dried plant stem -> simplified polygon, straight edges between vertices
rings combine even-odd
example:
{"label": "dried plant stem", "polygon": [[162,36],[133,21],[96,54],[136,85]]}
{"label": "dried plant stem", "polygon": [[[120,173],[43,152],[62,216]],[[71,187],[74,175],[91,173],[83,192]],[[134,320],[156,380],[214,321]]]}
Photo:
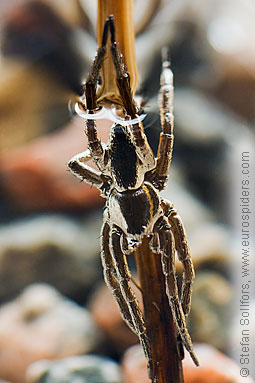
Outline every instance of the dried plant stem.
{"label": "dried plant stem", "polygon": [[175,324],[174,324],[165,289],[165,282],[161,264],[161,258],[159,254],[155,254],[150,250],[149,239],[145,237],[140,247],[136,250],[135,255],[141,289],[143,298],[145,322],[151,347],[152,357],[152,383],[184,383],[183,377],[182,364],[177,349]]}

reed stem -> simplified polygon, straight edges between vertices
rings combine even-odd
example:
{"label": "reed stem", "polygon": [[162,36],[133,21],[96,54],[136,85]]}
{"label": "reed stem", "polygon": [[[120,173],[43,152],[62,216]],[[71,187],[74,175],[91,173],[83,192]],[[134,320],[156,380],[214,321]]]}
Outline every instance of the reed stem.
{"label": "reed stem", "polygon": [[145,322],[151,347],[152,357],[152,383],[184,383],[183,377],[182,364],[179,356],[177,346],[175,325],[173,321],[172,315],[165,290],[165,282],[161,264],[161,256],[152,252],[149,245],[149,238],[145,237],[140,247],[136,250],[135,255],[139,279],[143,298]]}

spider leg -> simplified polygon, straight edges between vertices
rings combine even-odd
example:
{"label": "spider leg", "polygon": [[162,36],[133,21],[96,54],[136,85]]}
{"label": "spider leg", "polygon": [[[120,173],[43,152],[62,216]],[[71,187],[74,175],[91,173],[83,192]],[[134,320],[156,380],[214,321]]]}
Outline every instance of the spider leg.
{"label": "spider leg", "polygon": [[109,16],[109,23],[111,38],[111,52],[113,61],[115,68],[117,79],[117,84],[122,101],[125,109],[127,113],[132,119],[136,117],[137,112],[137,108],[133,98],[132,92],[130,86],[130,80],[128,72],[126,70],[122,55],[119,49],[119,47],[115,39],[115,31],[114,20],[113,16]]}
{"label": "spider leg", "polygon": [[93,112],[97,107],[97,99],[96,95],[99,73],[102,67],[106,54],[106,46],[108,34],[109,26],[109,19],[107,19],[105,23],[102,38],[101,45],[98,49],[90,71],[85,84],[84,89],[86,101],[86,107],[89,112]]}
{"label": "spider leg", "polygon": [[173,107],[172,105],[173,101],[173,94],[174,90],[173,83],[173,74],[170,68],[169,69],[170,64],[167,58],[163,57],[162,70],[160,81],[161,86],[160,88],[158,100],[159,104],[161,125],[162,132],[161,133],[158,147],[157,156],[156,166],[154,170],[146,175],[145,179],[149,181],[160,191],[164,189],[166,185],[168,178],[171,163],[174,139],[173,130],[173,113],[172,115]]}
{"label": "spider leg", "polygon": [[[98,107],[97,102],[97,97],[96,95],[99,73],[102,67],[106,54],[106,46],[108,34],[109,26],[109,19],[107,19],[105,23],[103,33],[101,46],[99,47],[84,87],[84,92],[85,96],[87,113],[95,113]],[[103,157],[104,151],[100,141],[97,136],[96,121],[89,119],[86,121],[85,130],[88,140],[88,145],[92,155],[93,160],[100,170],[103,170],[104,166],[104,161]]]}
{"label": "spider leg", "polygon": [[101,189],[103,195],[110,189],[111,179],[100,172],[92,168],[85,163],[92,158],[90,151],[91,150],[87,150],[71,158],[68,163],[68,167],[75,176],[85,182],[89,184],[94,185]]}
{"label": "spider leg", "polygon": [[87,165],[86,166],[86,162],[90,160],[92,156],[91,155],[90,150],[87,150],[83,152],[76,155],[69,160],[68,165],[69,168],[75,176],[81,179],[81,180],[91,184],[101,185],[102,183],[101,172],[98,171],[94,169]]}
{"label": "spider leg", "polygon": [[149,342],[146,332],[143,315],[137,301],[135,294],[132,289],[130,284],[131,276],[127,262],[126,256],[123,253],[121,247],[121,236],[124,234],[120,228],[114,226],[112,229],[110,239],[110,246],[118,279],[120,284],[121,291],[127,306],[132,319],[132,323],[134,324],[136,334],[138,336],[146,357],[150,367],[151,363],[151,354]]}
{"label": "spider leg", "polygon": [[107,285],[110,289],[114,297],[115,298],[120,309],[120,312],[124,320],[132,331],[136,333],[136,329],[133,322],[132,316],[130,315],[129,308],[123,295],[121,290],[120,283],[114,273],[115,269],[114,261],[109,247],[110,233],[110,226],[105,222],[102,229],[102,245],[101,258],[104,271],[104,278]]}
{"label": "spider leg", "polygon": [[183,266],[183,275],[181,297],[182,306],[185,316],[189,315],[191,305],[192,285],[194,280],[195,274],[189,248],[185,231],[182,221],[177,211],[169,201],[163,200],[161,204],[163,208],[164,213],[167,218],[171,226],[172,234],[173,232],[178,257]]}
{"label": "spider leg", "polygon": [[181,338],[183,344],[189,353],[195,364],[200,365],[194,352],[192,343],[186,324],[186,320],[179,298],[178,294],[178,290],[176,278],[175,261],[175,244],[171,228],[165,217],[161,217],[155,224],[155,230],[159,236],[160,248],[161,252],[162,268],[165,277],[166,287],[166,293],[168,297],[170,306],[175,324],[176,324],[177,330]]}
{"label": "spider leg", "polygon": [[144,172],[147,172],[154,168],[156,164],[155,158],[151,148],[147,140],[147,138],[144,132],[144,128],[142,123],[141,122],[136,124],[130,125],[127,128],[127,129],[130,135],[132,141],[136,149],[136,152],[139,158],[142,162],[142,167],[144,170]]}

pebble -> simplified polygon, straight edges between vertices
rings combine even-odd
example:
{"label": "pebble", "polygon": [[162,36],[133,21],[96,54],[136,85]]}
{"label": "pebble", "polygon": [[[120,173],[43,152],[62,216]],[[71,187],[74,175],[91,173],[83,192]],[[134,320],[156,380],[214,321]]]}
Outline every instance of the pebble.
{"label": "pebble", "polygon": [[[84,120],[79,117],[75,117],[71,123],[56,132],[35,139],[30,142],[2,153],[0,156],[0,174],[2,194],[5,200],[4,203],[19,212],[44,211],[66,211],[75,209],[78,211],[104,205],[104,199],[100,197],[98,189],[82,182],[67,169],[67,163],[73,156],[87,149],[87,145],[84,130]],[[109,127],[109,122],[107,121],[99,125],[99,137],[104,141],[108,141]]]}
{"label": "pebble", "polygon": [[220,143],[224,143],[226,145],[232,143],[233,139],[240,134],[243,129],[246,134],[246,129],[241,118],[237,118],[229,111],[227,111],[211,97],[206,95],[202,92],[190,87],[179,87],[175,93],[175,111],[176,123],[178,127],[178,132],[181,141],[197,146],[207,146],[209,149],[211,145],[220,145]]}
{"label": "pebble", "polygon": [[[1,57],[0,102],[2,109],[0,124],[1,136],[0,151],[19,146],[43,134],[49,133],[70,120],[67,104],[73,91],[80,89],[80,77],[87,65],[78,53],[72,41],[73,33],[72,28],[52,9],[52,4],[47,6],[45,2],[23,1],[12,1],[13,5],[3,6],[8,13],[2,19],[1,47],[0,52]],[[20,113],[15,112],[18,104]]]}
{"label": "pebble", "polygon": [[[187,351],[183,363],[184,379],[185,383],[240,383],[240,367],[232,360],[215,348],[207,344],[195,344],[194,348],[200,364],[197,368],[187,353]],[[122,363],[122,367],[125,383],[148,383],[147,368],[147,363],[140,345],[136,345],[129,348],[124,355]],[[247,383],[254,383],[254,379],[247,377],[245,381]]]}
{"label": "pebble", "polygon": [[86,353],[93,351],[97,345],[100,337],[99,332],[89,312],[61,295],[53,288],[44,284],[37,284],[30,286],[26,289],[13,301],[2,306],[0,310],[0,376],[11,380],[15,383],[24,383],[25,372],[28,366],[35,361],[46,358],[53,359]]}
{"label": "pebble", "polygon": [[95,213],[86,218],[83,222],[77,222],[62,215],[43,215],[25,220],[14,221],[13,223],[0,226],[0,301],[5,301],[12,298],[23,288],[31,283],[39,281],[48,283],[56,287],[61,293],[77,300],[82,303],[85,301],[87,292],[101,276],[100,254],[100,246],[98,238],[100,232],[102,216]]}
{"label": "pebble", "polygon": [[225,275],[231,267],[233,255],[231,249],[232,232],[227,226],[211,220],[205,220],[207,221],[198,222],[189,232],[188,239],[193,262],[196,269],[207,269],[216,270]]}
{"label": "pebble", "polygon": [[173,169],[165,190],[164,190],[159,194],[165,199],[166,199],[172,203],[184,222],[186,230],[190,232],[198,222],[213,221],[214,216],[210,209],[204,204],[186,188],[184,186],[184,181],[179,172],[177,167],[173,168]]}
{"label": "pebble", "polygon": [[[130,329],[123,320],[120,314],[120,310],[110,290],[104,283],[99,285],[89,299],[88,306],[90,310],[94,320],[97,325],[101,330],[106,337],[107,341],[106,347],[109,348],[119,355],[125,351],[128,347],[138,342],[138,338]],[[140,304],[142,303],[142,299],[139,290],[134,286],[132,286]]]}
{"label": "pebble", "polygon": [[125,383],[148,383],[147,361],[146,360],[142,349],[140,345],[134,345],[129,348],[125,353],[123,357],[122,364],[122,369]]}
{"label": "pebble", "polygon": [[[219,351],[211,345],[201,343],[195,345],[195,351],[198,357],[200,363],[200,367],[196,367],[190,357],[186,354],[184,362],[184,375],[185,383],[240,383],[240,366],[234,361]],[[248,376],[245,379],[245,383],[254,383],[254,380]]]}
{"label": "pebble", "polygon": [[59,361],[51,361],[45,360],[39,361],[33,364],[28,368],[26,376],[26,383],[41,383],[42,381],[45,383],[121,383],[122,381],[119,366],[112,360],[94,355],[87,355],[85,356],[76,356],[63,359]]}
{"label": "pebble", "polygon": [[215,272],[205,270],[197,273],[193,288],[191,312],[188,318],[188,325],[193,341],[198,342],[208,343],[216,347],[216,348],[227,352],[229,345],[230,333],[231,311],[231,306],[233,298],[233,290],[229,281],[221,275]]}

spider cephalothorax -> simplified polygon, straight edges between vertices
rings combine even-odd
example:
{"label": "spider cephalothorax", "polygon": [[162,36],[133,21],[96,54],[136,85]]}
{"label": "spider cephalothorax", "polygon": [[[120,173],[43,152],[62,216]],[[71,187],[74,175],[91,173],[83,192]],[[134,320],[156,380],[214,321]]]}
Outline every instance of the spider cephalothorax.
{"label": "spider cephalothorax", "polygon": [[[166,290],[179,338],[197,365],[198,363],[186,325],[186,318],[189,313],[194,272],[183,224],[177,212],[171,203],[161,198],[159,193],[166,185],[171,161],[173,144],[173,121],[172,110],[173,88],[173,75],[167,60],[163,62],[159,100],[161,123],[162,130],[159,142],[157,157],[155,158],[146,138],[142,122],[143,116],[139,115],[129,85],[129,78],[115,39],[113,17],[109,16],[105,24],[101,46],[99,48],[85,86],[85,105],[82,105],[82,111],[76,108],[79,114],[86,118],[86,127],[85,131],[88,138],[89,149],[83,153],[77,155],[71,159],[68,165],[72,172],[79,178],[98,187],[103,195],[107,200],[104,216],[104,223],[102,231],[102,249],[101,254],[106,284],[110,287],[119,306],[122,316],[132,330],[138,335],[149,364],[151,360],[149,343],[142,313],[130,284],[131,278],[127,263],[126,256],[140,245],[144,235],[149,238],[152,251],[162,257],[162,269],[165,276]],[[111,117],[115,122],[111,129],[110,139],[107,145],[103,146],[97,136],[96,123],[99,113],[103,114],[104,110],[98,108],[96,93],[98,76],[106,53],[106,46],[108,30],[111,34],[111,51],[116,73],[116,81],[123,104],[125,118]],[[175,251],[183,266],[183,276],[181,298],[179,300],[175,271]],[[85,163],[91,158],[99,169],[95,171]]]}

